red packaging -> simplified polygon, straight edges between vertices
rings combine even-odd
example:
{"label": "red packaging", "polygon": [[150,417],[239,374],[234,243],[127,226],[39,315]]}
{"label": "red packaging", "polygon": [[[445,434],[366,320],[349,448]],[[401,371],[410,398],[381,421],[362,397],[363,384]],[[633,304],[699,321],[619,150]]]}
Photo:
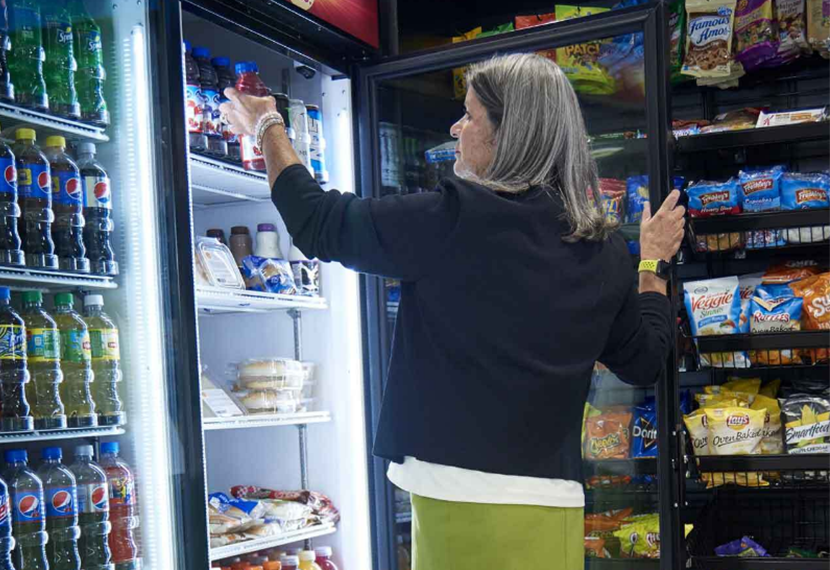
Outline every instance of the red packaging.
{"label": "red packaging", "polygon": [[[517,30],[539,26],[554,22],[555,20],[555,13],[548,13],[544,14],[536,14],[520,16],[515,16],[515,29]],[[536,53],[555,62],[556,62],[556,49],[551,49],[547,50],[541,50]]]}

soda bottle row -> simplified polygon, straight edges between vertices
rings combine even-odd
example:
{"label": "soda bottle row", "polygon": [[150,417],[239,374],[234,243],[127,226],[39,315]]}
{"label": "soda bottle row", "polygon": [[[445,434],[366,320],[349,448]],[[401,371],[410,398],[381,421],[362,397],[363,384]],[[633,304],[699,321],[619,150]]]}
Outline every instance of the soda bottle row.
{"label": "soda bottle row", "polygon": [[238,62],[231,71],[230,59],[226,57],[211,57],[208,48],[196,46],[191,48],[190,43],[185,40],[186,118],[190,150],[241,163],[246,170],[265,171],[265,162],[253,136],[236,136],[221,119],[219,105],[227,100],[223,91],[228,87],[234,87],[242,93],[260,97],[272,95],[283,118],[288,135],[297,154],[320,184],[328,182],[329,176],[325,166],[325,139],[323,135],[322,114],[317,105],[305,105],[302,100],[289,98],[286,94],[272,92],[259,77],[259,69],[255,62]]}
{"label": "soda bottle row", "polygon": [[84,299],[84,317],[74,310],[74,296],[70,293],[57,293],[54,298],[54,318],[44,310],[42,292],[26,291],[22,293],[23,310],[20,314],[12,307],[10,289],[0,286],[0,416],[0,431],[10,432],[120,425],[126,423],[126,414],[117,389],[121,380],[119,336],[117,325],[103,310],[103,298],[99,295],[87,295]]}
{"label": "soda bottle row", "polygon": [[69,468],[62,463],[63,453],[61,447],[46,447],[41,452],[42,463],[36,472],[29,468],[27,451],[20,448],[5,451],[6,468],[0,481],[0,569],[71,570],[131,570],[139,567],[138,550],[133,534],[138,524],[134,479],[131,469],[119,456],[118,442],[101,443],[101,464],[94,463],[92,445],[82,445],[75,448],[75,461]]}
{"label": "soda bottle row", "polygon": [[112,275],[118,274],[118,266],[112,245],[113,220],[110,180],[105,169],[96,159],[96,146],[91,143],[78,143],[74,159],[68,154],[66,140],[60,136],[47,136],[45,151],[37,145],[37,135],[33,129],[19,127],[15,132],[16,143],[11,149],[0,140],[0,167],[5,175],[0,180],[0,262],[12,265],[23,265],[45,269]]}
{"label": "soda bottle row", "polygon": [[82,0],[58,0],[46,2],[35,0],[10,0],[0,4],[0,100],[75,120],[80,120],[99,126],[107,126],[110,121],[103,90],[106,78],[100,27],[89,14]]}

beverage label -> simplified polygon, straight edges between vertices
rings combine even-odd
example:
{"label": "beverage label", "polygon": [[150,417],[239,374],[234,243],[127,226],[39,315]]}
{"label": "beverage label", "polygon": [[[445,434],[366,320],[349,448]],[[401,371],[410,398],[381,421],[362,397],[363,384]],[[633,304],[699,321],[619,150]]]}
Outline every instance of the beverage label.
{"label": "beverage label", "polygon": [[241,157],[243,161],[251,161],[263,158],[262,157],[262,153],[258,146],[256,146],[256,142],[254,137],[250,135],[245,135],[241,137],[240,146]]}
{"label": "beverage label", "polygon": [[209,136],[219,134],[221,126],[219,104],[220,104],[218,91],[211,89],[202,89],[203,117],[203,132]]}
{"label": "beverage label", "polygon": [[9,156],[4,157],[0,157],[0,169],[3,173],[3,175],[0,179],[0,193],[14,195],[16,198],[17,192],[17,173],[14,160]]}
{"label": "beverage label", "polygon": [[91,352],[93,360],[97,360],[116,361],[120,360],[120,353],[118,328],[114,329],[90,329],[89,331],[91,342]]}
{"label": "beverage label", "polygon": [[101,483],[92,483],[90,484],[79,484],[77,487],[77,499],[78,509],[80,513],[84,514],[109,512],[109,497],[107,484]]}
{"label": "beverage label", "polygon": [[18,170],[18,189],[20,197],[25,198],[31,198],[47,200],[51,198],[51,179],[49,166],[45,164],[20,164]]}
{"label": "beverage label", "polygon": [[46,510],[46,514],[47,518],[54,518],[75,517],[77,514],[77,500],[75,487],[55,487],[53,488],[46,488],[45,492]]}
{"label": "beverage label", "polygon": [[10,513],[10,506],[8,494],[0,494],[0,537],[6,537],[11,534],[11,522],[9,517]]}
{"label": "beverage label", "polygon": [[83,205],[83,188],[79,174],[72,171],[53,171],[52,181],[53,203],[74,206]]}
{"label": "beverage label", "polygon": [[13,511],[13,521],[19,523],[39,523],[43,521],[42,502],[42,495],[23,491],[25,492],[15,493]]}
{"label": "beverage label", "polygon": [[131,474],[125,473],[121,476],[117,476],[109,479],[110,491],[110,502],[111,506],[125,505],[124,506],[132,505],[135,497],[134,492],[134,482]]}
{"label": "beverage label", "polygon": [[61,343],[61,357],[64,361],[76,363],[82,363],[91,361],[91,344],[89,334],[87,330],[76,330],[62,331],[60,335]]}
{"label": "beverage label", "polygon": [[89,208],[101,208],[112,209],[111,198],[110,180],[107,175],[96,174],[94,175],[88,175],[83,177],[83,197],[85,201],[85,206]]}
{"label": "beverage label", "polygon": [[26,360],[26,340],[25,327],[21,325],[0,325],[0,360]]}
{"label": "beverage label", "polygon": [[81,38],[80,45],[81,50],[85,50],[88,54],[92,54],[95,58],[93,61],[98,65],[102,65],[103,63],[102,53],[103,49],[101,35],[101,31],[94,29],[86,31]]}
{"label": "beverage label", "polygon": [[53,362],[60,360],[60,338],[59,333],[56,329],[31,328],[26,331],[27,336],[28,358],[30,362]]}
{"label": "beverage label", "polygon": [[54,19],[55,13],[46,18],[46,25],[47,31],[50,36],[45,43],[49,46],[59,45],[63,54],[71,53],[73,46],[73,30],[70,22],[66,21],[62,21]]}
{"label": "beverage label", "polygon": [[185,110],[185,115],[187,128],[189,133],[203,133],[203,99],[200,86],[187,84],[185,90],[186,103]]}

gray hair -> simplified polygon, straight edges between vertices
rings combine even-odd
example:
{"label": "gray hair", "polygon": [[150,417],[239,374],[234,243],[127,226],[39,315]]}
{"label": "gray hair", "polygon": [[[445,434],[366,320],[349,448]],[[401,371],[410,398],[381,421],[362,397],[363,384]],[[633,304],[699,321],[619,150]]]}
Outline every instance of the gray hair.
{"label": "gray hair", "polygon": [[600,206],[597,167],[589,149],[587,132],[576,94],[559,66],[547,58],[533,54],[513,54],[497,57],[472,65],[467,72],[467,82],[483,105],[495,129],[495,145],[493,161],[481,177],[468,173],[464,175],[496,191],[516,193],[535,187],[547,187],[561,195],[571,232],[562,238],[569,242],[582,240],[597,241],[605,239],[616,227],[616,223],[606,219]]}

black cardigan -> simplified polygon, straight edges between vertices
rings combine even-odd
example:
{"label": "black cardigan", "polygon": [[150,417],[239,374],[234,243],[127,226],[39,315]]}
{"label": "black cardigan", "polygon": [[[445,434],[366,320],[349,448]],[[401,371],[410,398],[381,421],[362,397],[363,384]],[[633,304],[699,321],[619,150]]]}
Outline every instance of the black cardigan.
{"label": "black cardigan", "polygon": [[580,442],[583,410],[595,361],[601,361],[627,383],[649,386],[658,380],[667,357],[671,335],[670,304],[665,296],[654,293],[638,294],[634,269],[624,241],[618,234],[603,242],[564,243],[562,236],[568,232],[560,197],[537,188],[516,196],[496,193],[476,184],[455,179],[442,181],[434,192],[367,200],[334,191],[324,192],[303,166],[295,165],[285,169],[272,188],[272,198],[298,248],[310,258],[338,262],[357,271],[401,279],[401,298],[386,389],[373,453],[399,463],[408,455],[429,462],[500,474],[581,480]]}

